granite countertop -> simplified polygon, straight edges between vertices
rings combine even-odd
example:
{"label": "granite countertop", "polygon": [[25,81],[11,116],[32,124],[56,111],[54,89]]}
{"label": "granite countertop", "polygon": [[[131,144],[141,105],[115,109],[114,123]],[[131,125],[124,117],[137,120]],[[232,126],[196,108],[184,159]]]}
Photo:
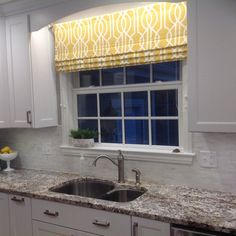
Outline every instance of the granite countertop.
{"label": "granite countertop", "polygon": [[81,206],[113,212],[157,220],[170,223],[188,226],[215,231],[227,233],[231,235],[236,235],[236,195],[228,193],[209,191],[200,189],[196,189],[184,186],[179,186],[152,184],[142,184],[148,191],[140,197],[133,201],[126,203],[120,203],[64,194],[52,192],[48,189],[74,179],[83,178],[78,175],[55,172],[28,170],[23,169],[8,173],[0,172],[0,192],[18,194],[23,196]]}

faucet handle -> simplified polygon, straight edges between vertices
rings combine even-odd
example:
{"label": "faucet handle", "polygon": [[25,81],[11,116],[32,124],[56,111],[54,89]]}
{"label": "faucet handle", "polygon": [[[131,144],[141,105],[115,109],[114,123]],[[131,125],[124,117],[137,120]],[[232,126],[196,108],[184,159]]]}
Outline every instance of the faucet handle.
{"label": "faucet handle", "polygon": [[135,168],[131,170],[133,171],[132,172],[136,173],[135,174],[136,184],[137,186],[141,185],[141,179],[140,181],[141,171],[139,169]]}

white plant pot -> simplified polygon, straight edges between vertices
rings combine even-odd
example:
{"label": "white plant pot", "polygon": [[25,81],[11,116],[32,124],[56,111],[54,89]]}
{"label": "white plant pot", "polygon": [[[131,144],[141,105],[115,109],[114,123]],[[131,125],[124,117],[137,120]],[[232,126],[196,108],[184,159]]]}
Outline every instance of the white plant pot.
{"label": "white plant pot", "polygon": [[72,139],[72,142],[74,146],[79,147],[86,148],[93,147],[94,145],[94,138],[90,139]]}

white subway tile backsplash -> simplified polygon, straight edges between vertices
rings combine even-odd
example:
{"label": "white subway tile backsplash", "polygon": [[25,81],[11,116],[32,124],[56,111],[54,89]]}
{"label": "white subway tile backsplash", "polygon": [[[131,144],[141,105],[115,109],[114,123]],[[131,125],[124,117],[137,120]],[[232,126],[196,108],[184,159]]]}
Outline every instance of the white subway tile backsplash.
{"label": "white subway tile backsplash", "polygon": [[[236,134],[204,133],[195,133],[193,136],[193,151],[198,154],[201,150],[206,150],[217,153],[217,168],[204,168],[199,165],[199,154],[195,158],[192,165],[181,165],[132,161],[126,161],[125,166],[126,170],[126,174],[129,179],[134,179],[131,169],[135,167],[140,169],[142,173],[141,180],[191,186],[194,187],[200,187],[214,190],[227,191],[236,193]],[[87,175],[112,179],[117,178],[117,168],[108,162],[104,161],[99,162],[96,168],[91,165],[93,158],[86,158],[83,160],[78,156],[63,156],[59,147],[61,143],[61,127],[55,128],[33,129],[4,129],[0,130],[0,146],[9,145],[14,149],[19,151],[19,157],[13,163],[14,166],[21,168],[41,169],[68,172],[80,173],[83,175]]]}

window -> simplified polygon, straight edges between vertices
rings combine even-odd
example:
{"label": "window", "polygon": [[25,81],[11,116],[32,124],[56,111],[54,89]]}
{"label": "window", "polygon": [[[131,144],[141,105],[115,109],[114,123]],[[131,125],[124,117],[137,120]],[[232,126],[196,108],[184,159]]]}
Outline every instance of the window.
{"label": "window", "polygon": [[153,64],[149,64],[126,67],[113,68],[73,73],[74,121],[74,126],[81,128],[90,128],[98,131],[98,136],[95,141],[100,144],[146,145],[153,146],[173,147],[180,146],[182,141],[181,134],[183,134],[182,103],[183,92],[182,91],[182,63],[178,61]]}

